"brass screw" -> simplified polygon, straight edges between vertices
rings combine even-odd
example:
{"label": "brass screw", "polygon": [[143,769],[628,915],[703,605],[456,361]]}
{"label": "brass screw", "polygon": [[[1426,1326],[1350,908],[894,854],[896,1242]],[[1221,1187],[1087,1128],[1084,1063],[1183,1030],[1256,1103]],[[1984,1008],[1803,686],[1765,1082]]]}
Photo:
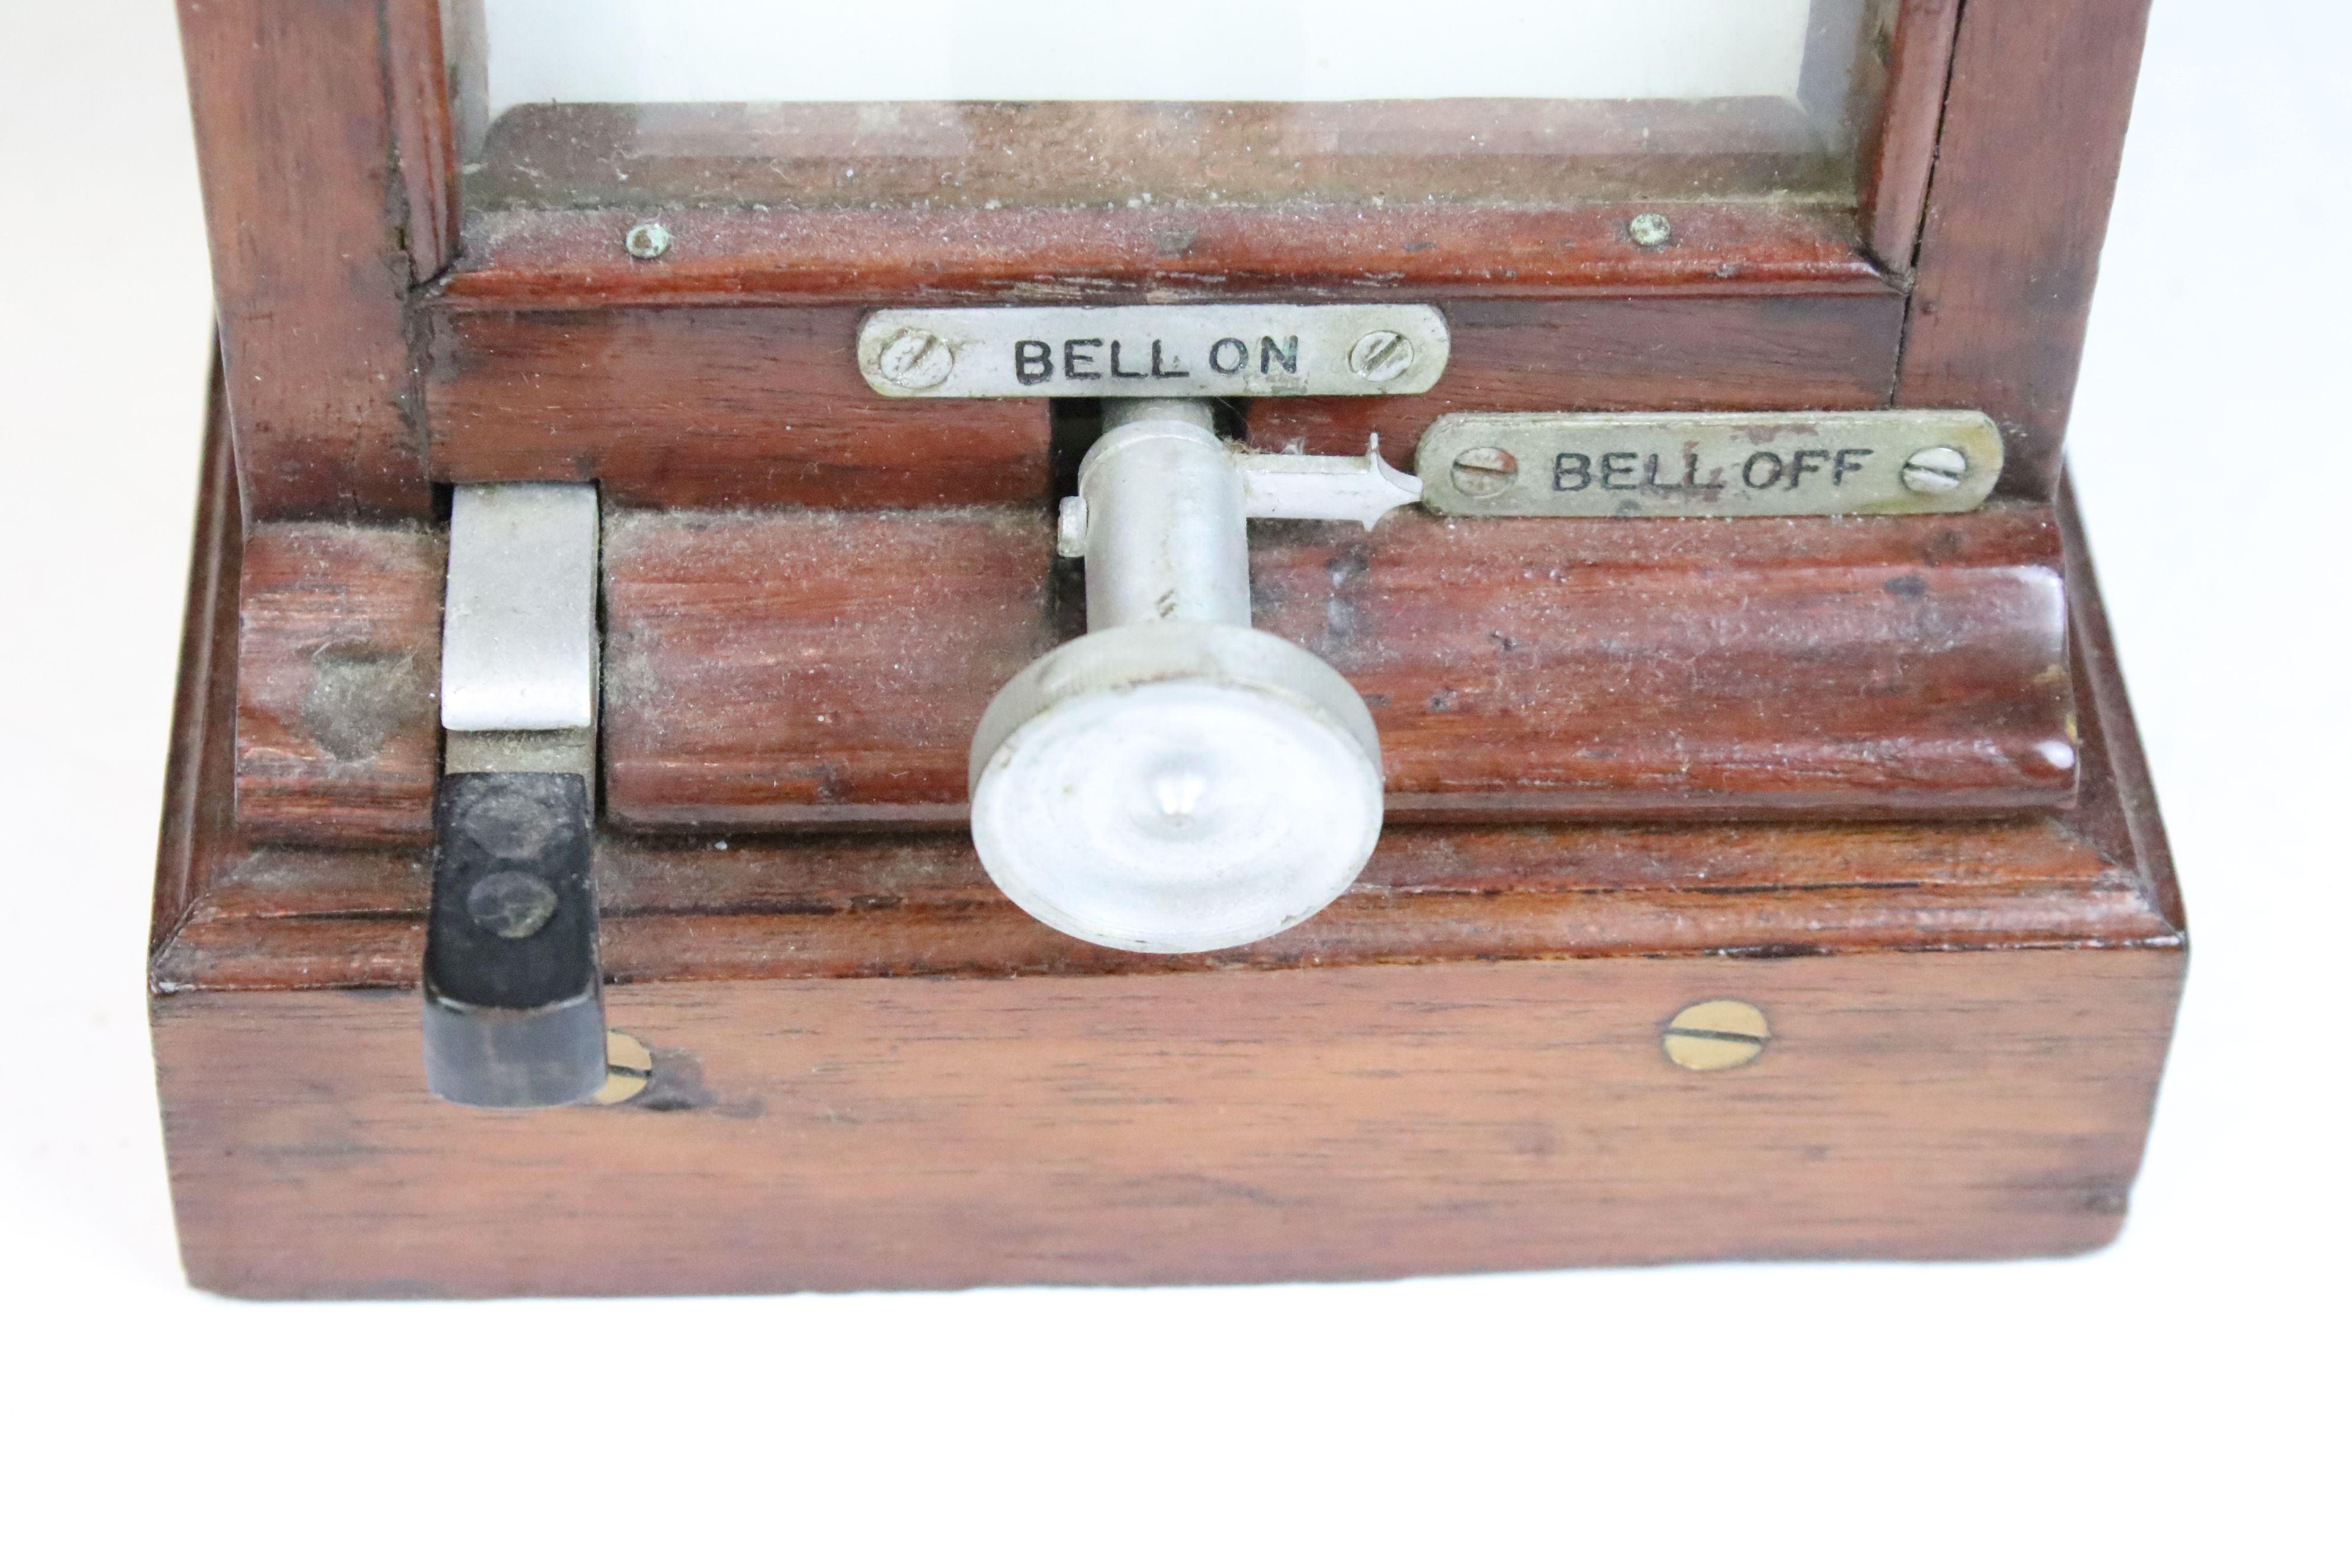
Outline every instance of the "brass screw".
{"label": "brass screw", "polygon": [[625,248],[631,257],[640,260],[656,259],[665,254],[670,247],[672,237],[663,225],[649,221],[632,227],[625,237]]}
{"label": "brass screw", "polygon": [[592,1096],[593,1104],[614,1105],[628,1100],[642,1092],[649,1085],[654,1064],[648,1048],[632,1036],[617,1031],[608,1031],[606,1037],[607,1076],[604,1086]]}
{"label": "brass screw", "polygon": [[1669,220],[1661,214],[1649,212],[1637,215],[1628,223],[1628,233],[1635,244],[1643,248],[1657,248],[1671,240],[1673,231]]}
{"label": "brass screw", "polygon": [[1452,461],[1452,475],[1456,490],[1472,499],[1490,499],[1507,492],[1517,481],[1519,465],[1515,456],[1503,448],[1484,446],[1464,451]]}
{"label": "brass screw", "polygon": [[1666,1027],[1662,1043],[1667,1058],[1680,1067],[1696,1071],[1711,1071],[1748,1065],[1763,1052],[1771,1031],[1763,1011],[1748,1003],[1719,998],[1693,1005],[1679,1011]]}
{"label": "brass screw", "polygon": [[1402,375],[1412,364],[1416,356],[1412,342],[1402,333],[1388,330],[1379,330],[1366,334],[1356,342],[1348,357],[1350,369],[1360,377],[1377,383],[1385,383]]}

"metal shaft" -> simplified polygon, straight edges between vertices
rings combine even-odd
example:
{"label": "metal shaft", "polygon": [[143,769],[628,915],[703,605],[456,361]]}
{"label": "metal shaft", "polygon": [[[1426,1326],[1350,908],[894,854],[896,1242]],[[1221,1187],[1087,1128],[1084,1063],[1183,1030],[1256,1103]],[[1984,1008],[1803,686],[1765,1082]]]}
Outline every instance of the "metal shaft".
{"label": "metal shaft", "polygon": [[1205,400],[1138,400],[1106,404],[1106,430],[1082,463],[1077,489],[1087,509],[1087,571],[1088,623],[1091,632],[1159,621],[1208,622],[1246,627],[1250,623],[1247,542],[1241,471],[1214,431],[1212,406]]}

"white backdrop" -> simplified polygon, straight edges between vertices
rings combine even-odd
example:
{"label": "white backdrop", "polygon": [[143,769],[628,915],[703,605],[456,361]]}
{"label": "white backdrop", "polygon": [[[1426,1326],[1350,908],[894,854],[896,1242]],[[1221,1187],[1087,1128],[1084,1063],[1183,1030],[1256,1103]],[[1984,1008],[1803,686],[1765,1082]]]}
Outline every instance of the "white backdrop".
{"label": "white backdrop", "polygon": [[251,1306],[192,1294],[177,1276],[145,1047],[141,952],[196,454],[209,288],[171,9],[155,0],[0,7],[0,143],[9,173],[0,335],[0,538],[11,591],[0,624],[0,1558],[19,1563],[2305,1563],[2341,1553],[2352,1026],[2333,984],[2345,966],[2347,501],[2340,482],[2352,343],[2334,280],[2347,233],[2347,14],[2338,5],[2160,4],[2084,382],[2074,448],[2112,610],[2178,850],[2199,942],[2188,1005],[2130,1226],[2116,1247],[2082,1261],[1979,1267],[1710,1267],[1340,1287],[658,1301]]}
{"label": "white backdrop", "polygon": [[1421,0],[1201,0],[1146,5],[1104,0],[869,0],[849,5],[793,4],[786,0],[487,0],[490,111],[525,101],[1061,100],[1074,99],[1318,100],[1399,97],[1668,98],[1796,94],[1812,0],[1454,0],[1434,9]]}

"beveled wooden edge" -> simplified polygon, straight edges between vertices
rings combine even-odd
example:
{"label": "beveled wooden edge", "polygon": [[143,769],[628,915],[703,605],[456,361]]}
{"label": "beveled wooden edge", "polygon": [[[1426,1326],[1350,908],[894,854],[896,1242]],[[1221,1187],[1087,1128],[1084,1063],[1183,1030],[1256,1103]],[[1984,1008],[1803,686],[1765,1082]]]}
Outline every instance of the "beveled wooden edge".
{"label": "beveled wooden edge", "polygon": [[1052,407],[1042,398],[922,400],[882,397],[856,370],[857,311],[834,305],[790,308],[676,308],[571,311],[481,311],[431,317],[425,410],[432,426],[432,475],[451,484],[537,479],[597,483],[605,503],[689,509],[745,503],[905,508],[1045,500],[1051,483]]}
{"label": "beveled wooden edge", "polygon": [[[2062,541],[2051,506],[2011,501],[1966,517],[1771,521],[1486,519],[1460,527],[1406,508],[1369,534],[1353,525],[1267,524],[1252,531],[1253,624],[1310,650],[1346,676],[1379,718],[1391,823],[1938,819],[2066,809],[2076,790]],[[1051,517],[1036,509],[849,514],[798,510],[607,511],[604,816],[620,831],[690,834],[960,822],[971,730],[997,687],[1074,629],[1055,623],[1067,599],[1049,591]],[[946,575],[911,579],[892,564],[919,558]]]}
{"label": "beveled wooden edge", "polygon": [[[435,192],[453,178],[419,89],[395,89],[388,73],[383,4],[281,4],[275,0],[179,0],[180,21],[241,492],[253,516],[427,517],[432,508],[422,401],[422,360],[408,317],[411,287],[449,239]],[[385,0],[404,15],[404,37],[439,28],[433,0]],[[403,131],[426,142],[404,165]]]}
{"label": "beveled wooden edge", "polygon": [[2056,494],[2083,342],[2131,108],[2150,0],[1963,0],[1927,205],[1895,403],[1900,406],[1980,408],[2000,422],[2008,443],[2003,493],[2047,499]]}
{"label": "beveled wooden edge", "polygon": [[[1263,525],[1252,540],[1257,625],[1303,645],[1346,673],[1381,714],[1392,822],[1927,819],[2066,808],[2075,791],[2061,537],[2047,503],[2000,502],[1969,518],[1651,521],[1632,534],[1609,521],[1484,520],[1464,532],[1408,510],[1369,536],[1349,525]],[[604,820],[618,832],[688,833],[960,824],[970,731],[994,689],[1055,641],[1076,635],[1074,582],[1051,570],[1051,515],[1039,508],[646,511],[606,506]],[[239,831],[254,843],[406,847],[425,844],[439,750],[435,714],[443,535],[429,526],[278,521],[248,527],[241,544],[236,797]],[[1685,689],[1650,677],[1707,659],[1716,674]],[[1537,662],[1507,672],[1489,658],[1529,641]],[[1684,713],[1681,738],[1654,743],[1660,710]],[[1541,582],[1548,566],[1570,574],[1565,601]],[[901,665],[911,639],[931,648],[917,670]],[[1777,724],[1753,694],[1785,693]],[[920,559],[931,568],[911,579],[890,563]],[[912,710],[875,710],[878,693]]]}
{"label": "beveled wooden edge", "polygon": [[[1459,203],[1379,208],[1297,207],[1003,208],[959,211],[951,223],[924,209],[593,209],[468,214],[463,257],[422,299],[427,310],[586,310],[655,304],[859,303],[863,305],[1213,300],[1275,295],[1301,300],[1412,294],[1432,300],[1572,295],[1886,294],[1894,285],[1862,247],[1853,210],[1760,200],[1612,203],[1540,210]],[[635,261],[621,246],[631,226],[657,217],[671,234],[669,249],[658,261]],[[1626,225],[1643,211],[1668,216],[1675,237],[1654,250],[1634,245]]]}
{"label": "beveled wooden edge", "polygon": [[2188,948],[2189,920],[2153,780],[2140,740],[2070,474],[2061,483],[2057,507],[2065,550],[2075,661],[2074,683],[2084,731],[2082,769],[2103,775],[2109,785],[2083,798],[2075,816],[2083,833],[2116,864],[2139,878],[2152,907],[2170,929],[2184,955]]}
{"label": "beveled wooden edge", "polygon": [[391,95],[394,145],[404,205],[402,224],[415,279],[429,279],[442,271],[456,255],[462,221],[461,162],[440,0],[384,0],[384,61]]}
{"label": "beveled wooden edge", "polygon": [[[482,213],[656,205],[668,209],[916,205],[950,221],[961,212],[999,206],[1107,207],[1177,200],[1255,207],[1467,202],[1547,208],[1619,199],[1783,196],[1850,205],[1851,180],[1822,134],[1820,95],[1839,76],[1874,103],[1885,75],[1881,49],[1819,56],[1809,42],[1794,94],[1685,99],[1381,98],[1347,100],[1187,100],[566,101],[518,102],[504,110],[465,170],[467,202]],[[891,144],[866,141],[876,108],[888,110]],[[1895,0],[1865,0],[1875,13],[1890,12]]]}
{"label": "beveled wooden edge", "polygon": [[1866,145],[1862,164],[1863,224],[1867,249],[1895,277],[1907,279],[1913,265],[1942,121],[1953,47],[1962,0],[1904,0],[1890,43],[1884,110]]}
{"label": "beveled wooden edge", "polygon": [[[1360,212],[1306,202],[1268,207],[1160,205],[1145,208],[854,209],[746,212],[661,205],[480,212],[467,216],[465,255],[426,297],[431,309],[598,309],[628,304],[855,301],[873,305],[1094,298],[1213,299],[1263,292],[1308,299],[1417,289],[1436,300],[1559,295],[1886,292],[1906,270],[1924,207],[1960,0],[1896,0],[1878,118],[1859,139],[1855,203],[1802,203],[1762,197],[1605,200],[1540,209],[1468,202],[1420,203]],[[673,237],[669,252],[652,265],[628,258],[619,242],[634,225],[658,217]],[[1676,237],[1657,251],[1633,245],[1625,225],[1641,211],[1667,216]]]}
{"label": "beveled wooden edge", "polygon": [[[151,942],[157,943],[182,920],[218,871],[205,852],[233,840],[235,704],[241,505],[226,416],[221,360],[215,346],[207,388],[194,533],[183,622],[151,917]],[[205,792],[205,782],[218,780],[225,766],[231,775],[229,787]]]}

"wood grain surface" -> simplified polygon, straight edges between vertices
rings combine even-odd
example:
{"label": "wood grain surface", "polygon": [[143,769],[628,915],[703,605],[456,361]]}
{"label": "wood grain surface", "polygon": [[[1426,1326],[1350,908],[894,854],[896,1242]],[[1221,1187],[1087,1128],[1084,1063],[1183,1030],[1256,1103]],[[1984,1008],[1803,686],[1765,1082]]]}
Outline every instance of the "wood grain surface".
{"label": "wood grain surface", "polygon": [[2009,447],[2002,489],[2018,495],[2049,496],[2057,486],[2085,328],[2135,87],[2150,0],[1967,0],[1960,23],[1895,401],[1902,405],[1980,408],[2000,421]]}
{"label": "wood grain surface", "polygon": [[[1263,295],[1308,300],[1411,294],[1451,298],[1885,292],[1885,274],[1862,250],[1852,206],[1804,200],[1677,200],[1669,193],[1637,202],[1616,197],[1544,207],[1484,203],[929,206],[778,206],[764,211],[721,205],[558,206],[478,212],[468,217],[462,259],[429,297],[435,310],[615,309],[656,304],[1116,302]],[[630,226],[656,216],[672,234],[670,249],[656,263],[632,259],[621,245]],[[1629,237],[1630,218],[1649,210],[1670,218],[1671,243],[1645,248]]]}
{"label": "wood grain surface", "polygon": [[[1861,207],[1795,198],[1238,206],[754,209],[632,205],[458,213],[466,118],[436,94],[435,0],[344,5],[180,0],[226,362],[207,454],[158,870],[150,973],[159,1079],[184,1256],[197,1285],[247,1296],[415,1296],[1322,1279],[1725,1258],[1999,1258],[2082,1250],[2115,1234],[2137,1163],[2186,962],[2186,918],[2061,469],[2064,429],[2147,0],[1905,0]],[[1247,411],[1255,445],[1403,456],[1448,409],[1978,406],[2008,433],[2014,505],[1962,528],[1609,527],[1407,520],[1368,539],[1294,526],[1257,541],[1258,615],[1381,694],[1405,819],[1478,782],[1524,816],[1601,780],[1640,820],[1400,821],[1354,888],[1314,921],[1234,952],[1163,959],[1085,947],[1007,904],[950,823],[971,700],[1074,622],[1069,576],[1045,560],[1054,436],[1045,404],[890,404],[863,387],[849,353],[859,312],[878,304],[1214,299],[1433,299],[1454,324],[1453,371],[1423,398],[1267,400]],[[654,1083],[624,1107],[486,1114],[425,1094],[417,1031],[440,555],[432,481],[597,479],[614,508],[706,509],[617,532],[613,800],[701,833],[602,836],[597,864],[613,1022],[652,1046]],[[1773,1039],[1749,1067],[1694,1074],[1658,1048],[1677,1009],[1727,996],[1762,1007]],[[733,791],[755,826],[875,802],[933,826],[756,835],[677,810]],[[1809,801],[1813,820],[1674,820],[1707,796]],[[1926,819],[1923,779],[1953,802],[2049,806],[1989,819]],[[656,215],[676,237],[661,262],[629,259],[620,237]],[[2066,741],[2079,756],[2079,792],[2028,762]],[[1644,208],[1670,218],[1670,244],[1633,246],[1625,223]],[[1899,798],[1906,819],[1846,820]]]}
{"label": "wood grain surface", "polygon": [[[257,518],[418,519],[430,513],[429,479],[598,478],[645,504],[972,505],[1039,493],[1043,413],[884,411],[847,380],[847,336],[828,315],[708,315],[644,307],[883,304],[1244,297],[1432,299],[1458,313],[1465,350],[1441,396],[1269,412],[1265,431],[1317,447],[1355,447],[1373,428],[1399,451],[1443,408],[1842,407],[1884,403],[1988,409],[2010,435],[2011,493],[2046,499],[2053,491],[2147,1],[1970,0],[1950,48],[1952,0],[1904,0],[1885,65],[1887,111],[1864,138],[1861,205],[1774,198],[1627,199],[1601,191],[1549,206],[1491,203],[900,206],[552,205],[455,213],[464,126],[436,89],[450,63],[430,0],[282,8],[246,0],[181,4],[244,492]],[[661,261],[637,262],[620,245],[632,224],[656,215],[676,237]],[[1668,244],[1635,246],[1625,226],[1642,209],[1670,218]],[[909,465],[910,420],[939,444],[928,478]],[[1933,143],[1933,184],[1916,247],[1910,241]]]}
{"label": "wood grain surface", "polygon": [[1901,344],[1903,300],[1884,289],[1872,294],[1823,297],[1799,295],[1448,301],[1444,307],[1453,347],[1444,378],[1430,393],[1393,397],[1286,397],[1256,400],[1248,410],[1249,435],[1254,446],[1338,455],[1361,453],[1374,435],[1392,461],[1405,463],[1432,422],[1450,412],[1727,409],[1833,409],[1883,406],[1891,394]]}
{"label": "wood grain surface", "polygon": [[[159,867],[152,978],[158,1067],[184,1256],[197,1285],[250,1296],[489,1295],[1304,1279],[1725,1258],[2010,1257],[2096,1247],[2122,1222],[2185,957],[2179,900],[2095,604],[2076,600],[2085,787],[2074,811],[1982,824],[1429,828],[1391,831],[1365,882],[1317,921],[1236,953],[1168,961],[1082,947],[1026,921],[990,889],[960,838],[913,834],[668,846],[608,836],[601,862],[614,1022],[654,1046],[655,1083],[628,1107],[513,1114],[458,1110],[421,1089],[415,984],[425,879],[418,855],[255,847],[226,811],[234,689],[223,679],[237,533],[230,488],[207,487]],[[1774,1040],[1749,1068],[1696,1075],[1665,1060],[1658,1031],[1685,1004],[1727,994],[1765,1008]]]}
{"label": "wood grain surface", "polygon": [[1883,113],[1865,128],[1860,160],[1867,247],[1873,256],[1895,276],[1906,276],[1913,263],[1941,125],[1954,41],[1962,0],[1901,0],[1888,40]]}
{"label": "wood grain surface", "polygon": [[[624,1294],[1337,1279],[1721,1258],[1994,1258],[2076,1252],[2105,1243],[2121,1225],[2162,1060],[2178,957],[2129,951],[1443,965],[1032,981],[855,981],[635,984],[612,994],[611,1021],[652,1047],[654,1083],[624,1106],[497,1114],[443,1105],[421,1088],[414,998],[399,993],[213,994],[162,1001],[158,1055],[183,1245],[196,1285],[253,1297]],[[1658,1036],[1680,1006],[1728,994],[1763,1007],[1774,1038],[1749,1068],[1696,1074],[1666,1060]]]}
{"label": "wood grain surface", "polygon": [[[1517,519],[1451,523],[1403,510],[1370,535],[1346,525],[1260,525],[1252,546],[1255,623],[1332,661],[1374,708],[1395,820],[1931,816],[2063,806],[2073,797],[2075,728],[2057,531],[2046,508],[2008,506],[1967,518],[1613,522]],[[611,513],[605,541],[605,811],[616,826],[656,832],[961,823],[969,740],[989,699],[1019,668],[1080,627],[1075,572],[1054,565],[1049,521],[1035,510],[937,509],[913,512]],[[424,843],[438,752],[435,701],[444,540],[437,529],[278,522],[257,527],[244,553],[237,795],[239,823],[257,839],[294,843]]]}
{"label": "wood grain surface", "polygon": [[240,827],[256,837],[295,842],[349,843],[423,842],[431,837],[431,796],[439,768],[438,695],[442,586],[446,559],[446,531],[431,523],[258,522],[244,543],[237,655],[236,809]]}
{"label": "wood grain surface", "polygon": [[[245,503],[255,517],[419,518],[430,514],[419,363],[410,333],[409,289],[417,279],[403,219],[410,188],[401,171],[380,6],[371,4],[278,5],[268,0],[180,0],[179,12],[211,247],[220,337]],[[419,229],[420,254],[433,244]]]}
{"label": "wood grain surface", "polygon": [[[547,311],[436,310],[432,318],[433,366],[428,391],[435,478],[460,483],[520,479],[598,479],[616,504],[683,508],[778,504],[873,509],[1049,500],[1049,408],[1044,400],[912,401],[879,397],[866,385],[854,363],[858,310],[841,307],[677,307]],[[1861,295],[1456,301],[1445,307],[1454,344],[1445,378],[1432,394],[1398,397],[1262,399],[1249,412],[1255,443],[1349,456],[1377,437],[1394,460],[1405,461],[1432,421],[1454,409],[1851,408],[1884,405],[1893,386],[1903,318],[1902,298],[1882,287]]]}
{"label": "wood grain surface", "polygon": [[[2074,721],[2058,532],[2048,509],[2010,508],[1975,516],[1893,520],[1451,522],[1402,510],[1369,534],[1353,525],[1258,525],[1251,544],[1255,624],[1328,659],[1365,697],[1379,725],[1393,816],[1549,818],[1653,816],[1937,816],[2063,806],[2074,791]],[[613,514],[606,532],[606,812],[619,826],[667,831],[961,820],[969,740],[987,703],[1007,679],[1072,630],[1073,593],[1052,593],[1051,523],[1041,512]]]}
{"label": "wood grain surface", "polygon": [[[1852,197],[1851,171],[1828,127],[1793,96],[1694,99],[1393,98],[1312,101],[1061,99],[1006,100],[519,102],[500,115],[467,175],[467,196],[485,212],[604,208],[919,208],[935,215],[976,209],[1149,206],[1181,222],[1200,207],[1449,206],[1475,203],[1545,208],[1655,197],[1800,196],[1834,206]],[[1865,79],[1862,117],[1875,106]]]}
{"label": "wood grain surface", "polygon": [[1048,486],[1050,407],[1044,400],[910,402],[879,397],[866,386],[855,363],[857,310],[835,308],[795,310],[686,309],[456,313],[435,316],[429,401],[435,478],[460,483],[524,479],[598,480],[608,504],[682,507],[777,503],[887,508],[1042,500]]}
{"label": "wood grain surface", "polygon": [[[455,86],[467,68],[479,69],[483,61],[453,62],[449,57],[457,40],[444,41],[444,21],[448,8],[439,0],[383,0],[383,66],[390,99],[401,203],[400,222],[410,257],[413,280],[434,279],[457,254],[462,221],[460,127],[453,101]],[[469,0],[478,14],[480,0]]]}

